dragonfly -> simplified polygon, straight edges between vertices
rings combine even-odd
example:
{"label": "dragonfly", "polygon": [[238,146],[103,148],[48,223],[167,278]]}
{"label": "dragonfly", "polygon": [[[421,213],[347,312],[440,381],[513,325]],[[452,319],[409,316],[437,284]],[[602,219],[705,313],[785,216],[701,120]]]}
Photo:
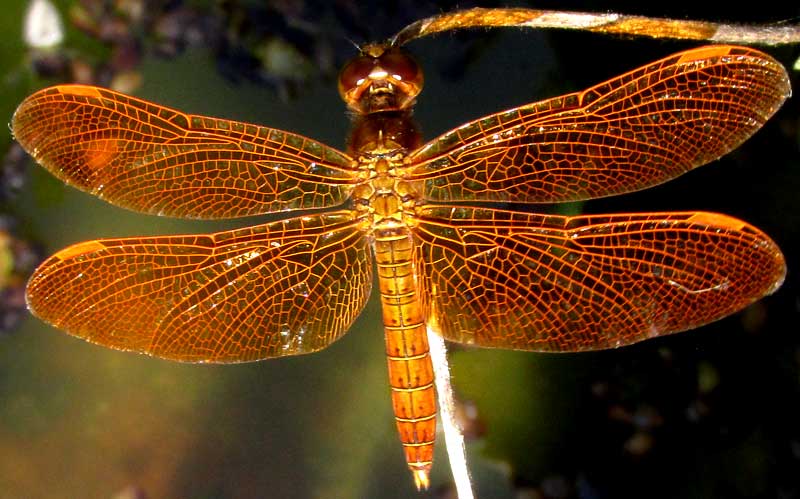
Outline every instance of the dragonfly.
{"label": "dragonfly", "polygon": [[426,142],[410,116],[425,77],[397,36],[385,42],[364,44],[340,72],[337,85],[353,123],[344,151],[281,129],[191,114],[92,85],[60,85],[40,90],[24,100],[13,115],[12,134],[36,161],[64,182],[123,208],[151,214],[203,220],[289,213],[278,221],[210,234],[102,239],[75,244],[52,255],[37,268],[26,287],[30,311],[52,325],[98,345],[184,362],[235,363],[311,353],[325,348],[345,334],[362,311],[376,281],[382,311],[391,400],[406,461],[418,488],[428,488],[436,431],[437,407],[427,332],[462,345],[540,352],[574,352],[613,348],[698,327],[736,312],[778,289],[786,276],[785,260],[778,246],[761,230],[737,218],[710,212],[659,212],[566,216],[508,209],[507,205],[562,203],[622,194],[657,185],[719,158],[752,136],[779,108],[791,92],[787,72],[777,60],[755,49],[733,45],[709,45],[682,51],[580,91],[508,109],[467,123]]}

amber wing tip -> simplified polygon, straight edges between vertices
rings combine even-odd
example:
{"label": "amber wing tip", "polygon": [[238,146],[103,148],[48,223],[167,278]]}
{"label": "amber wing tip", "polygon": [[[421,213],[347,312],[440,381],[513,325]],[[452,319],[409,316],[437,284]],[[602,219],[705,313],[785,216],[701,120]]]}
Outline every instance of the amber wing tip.
{"label": "amber wing tip", "polygon": [[412,472],[414,479],[415,484],[418,490],[427,490],[430,485],[429,474],[428,470],[418,469],[413,469]]}

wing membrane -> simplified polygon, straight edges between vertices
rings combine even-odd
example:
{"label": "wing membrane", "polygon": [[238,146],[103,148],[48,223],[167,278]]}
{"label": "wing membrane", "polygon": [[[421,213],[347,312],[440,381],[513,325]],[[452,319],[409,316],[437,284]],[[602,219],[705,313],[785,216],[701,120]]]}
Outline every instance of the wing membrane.
{"label": "wing membrane", "polygon": [[354,172],[351,159],[343,153],[302,136],[275,129],[220,119],[187,114],[98,87],[65,85],[44,89],[27,98],[15,112],[12,125],[15,137],[34,158],[64,182],[123,207],[142,212],[193,218],[227,218],[278,211],[336,206],[343,202],[349,194]]}
{"label": "wing membrane", "polygon": [[656,336],[685,330],[719,319],[774,291],[782,283],[786,268],[780,250],[765,234],[744,222],[722,215],[706,213],[661,213],[563,217],[487,209],[433,206],[421,209],[415,233],[417,262],[427,317],[447,340],[480,346],[539,351],[576,351],[617,347]]}
{"label": "wing membrane", "polygon": [[407,179],[424,181],[424,197],[434,201],[462,201],[466,200],[546,203],[588,199],[638,190],[663,182],[717,158],[735,148],[755,132],[776,111],[791,92],[788,77],[783,67],[768,55],[748,48],[725,46],[710,46],[682,52],[640,68],[586,90],[501,112],[464,125],[435,139],[409,156]]}
{"label": "wing membrane", "polygon": [[182,361],[219,362],[238,362],[306,353],[322,349],[343,335],[363,308],[371,288],[371,263],[367,243],[352,212],[336,212],[329,214],[297,218],[217,234],[98,240],[74,245],[50,257],[36,271],[28,284],[27,297],[32,312],[46,321],[88,341],[123,350],[130,350]]}

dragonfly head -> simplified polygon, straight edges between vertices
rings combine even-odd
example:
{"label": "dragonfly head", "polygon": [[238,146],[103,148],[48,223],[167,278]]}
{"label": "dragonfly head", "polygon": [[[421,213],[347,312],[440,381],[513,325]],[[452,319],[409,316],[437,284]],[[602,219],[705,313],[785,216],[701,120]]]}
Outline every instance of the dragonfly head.
{"label": "dragonfly head", "polygon": [[369,44],[361,47],[361,53],[345,65],[339,76],[338,86],[340,94],[350,110],[360,114],[367,114],[384,111],[396,111],[411,108],[423,85],[423,75],[420,67],[408,54],[399,48],[381,44]]}

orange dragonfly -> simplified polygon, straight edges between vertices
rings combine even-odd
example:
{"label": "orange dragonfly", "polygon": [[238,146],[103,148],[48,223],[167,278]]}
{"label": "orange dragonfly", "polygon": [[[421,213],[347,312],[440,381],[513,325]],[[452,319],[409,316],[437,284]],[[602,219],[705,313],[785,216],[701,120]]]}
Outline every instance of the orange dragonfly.
{"label": "orange dragonfly", "polygon": [[410,114],[424,79],[420,67],[396,42],[366,44],[339,74],[339,91],[355,119],[345,152],[288,131],[185,113],[102,88],[65,84],[38,91],[20,105],[13,118],[13,135],[36,160],[63,181],[122,207],[151,214],[210,219],[302,211],[292,218],[216,234],[104,239],[75,244],[53,255],[36,270],[26,289],[30,310],[46,322],[100,345],[187,362],[243,362],[308,353],[325,348],[344,334],[363,309],[373,285],[375,269],[382,306],[391,393],[398,431],[417,487],[427,487],[432,462],[436,414],[434,378],[426,336],[428,329],[450,341],[483,347],[548,352],[584,351],[616,347],[700,326],[737,311],[779,288],[785,275],[785,261],[777,245],[759,229],[726,215],[698,212],[562,216],[496,209],[494,203],[555,203],[622,194],[662,183],[731,151],[759,129],[791,93],[786,71],[776,60],[754,49],[728,45],[707,46],[680,52],[582,91],[513,108],[468,123],[423,143]]}

